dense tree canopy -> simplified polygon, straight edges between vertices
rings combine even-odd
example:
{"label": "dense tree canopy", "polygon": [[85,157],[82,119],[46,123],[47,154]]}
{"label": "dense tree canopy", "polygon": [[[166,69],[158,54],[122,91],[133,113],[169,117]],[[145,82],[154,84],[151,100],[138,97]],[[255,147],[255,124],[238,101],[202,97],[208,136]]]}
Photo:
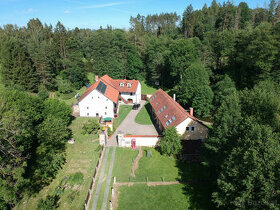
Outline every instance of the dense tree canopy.
{"label": "dense tree canopy", "polygon": [[[48,91],[57,91],[61,94],[71,94],[90,82],[86,74],[91,73],[101,76],[107,74],[113,78],[139,79],[156,88],[161,88],[177,95],[178,102],[186,109],[192,106],[197,117],[209,117],[213,119],[213,128],[209,132],[209,137],[203,144],[203,161],[211,173],[208,181],[215,185],[212,198],[217,207],[226,208],[255,208],[250,204],[261,202],[258,208],[265,209],[269,208],[274,209],[279,208],[279,178],[279,146],[280,110],[279,90],[280,74],[280,1],[271,0],[266,8],[250,8],[245,1],[235,5],[230,1],[219,3],[213,0],[210,6],[205,5],[200,9],[196,9],[191,5],[181,5],[185,8],[181,17],[175,13],[150,14],[146,16],[139,15],[130,18],[131,27],[127,30],[113,29],[109,26],[98,30],[84,29],[67,29],[60,21],[54,26],[41,23],[40,19],[31,19],[26,26],[5,25],[0,30],[0,80],[8,88],[0,92],[0,208],[12,207],[24,193],[24,189],[31,191],[36,186],[49,183],[64,162],[64,144],[71,133],[67,128],[71,120],[71,108],[55,99],[48,99]],[[175,128],[167,129],[161,146],[166,155],[177,154],[180,149],[180,141]]]}

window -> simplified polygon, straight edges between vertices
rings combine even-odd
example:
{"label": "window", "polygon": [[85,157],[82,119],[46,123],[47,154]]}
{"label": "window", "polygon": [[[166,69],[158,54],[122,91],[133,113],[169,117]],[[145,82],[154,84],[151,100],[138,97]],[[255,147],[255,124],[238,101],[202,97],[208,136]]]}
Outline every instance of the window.
{"label": "window", "polygon": [[98,100],[100,98],[98,95]]}
{"label": "window", "polygon": [[131,96],[134,94],[131,92],[130,95]]}
{"label": "window", "polygon": [[108,99],[105,100],[108,101]]}
{"label": "window", "polygon": [[168,116],[168,115],[169,114],[165,115],[165,118],[169,117]]}
{"label": "window", "polygon": [[191,130],[194,131],[195,131],[195,127],[191,127]]}
{"label": "window", "polygon": [[170,123],[168,120],[165,125],[168,126]]}
{"label": "window", "polygon": [[120,87],[124,87],[124,83],[120,83]]}
{"label": "window", "polygon": [[189,131],[190,129],[190,127],[186,127],[186,131]]}
{"label": "window", "polygon": [[166,109],[166,105],[165,105],[158,111],[158,115],[159,114]]}
{"label": "window", "polygon": [[127,87],[130,88],[131,86],[131,84],[129,83],[127,83]]}
{"label": "window", "polygon": [[92,98],[93,100],[93,97]]}
{"label": "window", "polygon": [[87,116],[89,116],[89,113],[87,113]]}
{"label": "window", "polygon": [[89,107],[86,108],[89,109]]}
{"label": "window", "polygon": [[172,121],[176,120],[176,116],[174,116],[170,119],[172,119]]}
{"label": "window", "polygon": [[96,117],[99,117],[99,113],[96,113]]}
{"label": "window", "polygon": [[105,112],[105,115],[107,115],[107,112]]}
{"label": "window", "polygon": [[107,109],[107,107],[104,108]]}

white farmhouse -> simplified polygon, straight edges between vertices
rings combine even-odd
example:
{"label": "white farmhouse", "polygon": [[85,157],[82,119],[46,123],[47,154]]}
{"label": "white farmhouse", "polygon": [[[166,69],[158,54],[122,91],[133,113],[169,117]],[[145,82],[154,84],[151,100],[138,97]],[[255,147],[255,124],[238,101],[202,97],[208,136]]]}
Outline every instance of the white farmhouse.
{"label": "white farmhouse", "polygon": [[93,117],[114,118],[116,115],[119,102],[120,103],[139,103],[141,99],[141,83],[137,80],[115,80],[111,78],[107,75],[103,75],[99,80],[96,76],[96,82],[90,86],[79,100],[78,103],[80,112],[80,116],[87,117]]}

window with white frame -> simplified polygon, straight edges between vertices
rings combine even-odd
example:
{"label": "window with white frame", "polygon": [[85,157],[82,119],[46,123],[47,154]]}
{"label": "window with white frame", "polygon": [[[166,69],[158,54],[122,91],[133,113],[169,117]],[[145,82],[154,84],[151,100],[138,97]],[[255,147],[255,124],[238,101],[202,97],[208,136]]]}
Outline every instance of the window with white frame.
{"label": "window with white frame", "polygon": [[124,83],[120,83],[120,87],[124,87]]}
{"label": "window with white frame", "polygon": [[131,84],[129,83],[127,83],[127,87],[130,88],[131,86]]}

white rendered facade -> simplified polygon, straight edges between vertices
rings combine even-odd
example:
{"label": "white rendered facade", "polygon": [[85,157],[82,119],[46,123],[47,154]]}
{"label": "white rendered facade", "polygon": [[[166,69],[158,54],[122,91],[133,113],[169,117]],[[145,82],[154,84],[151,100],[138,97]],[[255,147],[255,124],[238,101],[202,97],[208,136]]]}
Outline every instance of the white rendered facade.
{"label": "white rendered facade", "polygon": [[109,117],[114,118],[114,113],[115,103],[109,99],[97,90],[96,89],[91,92],[84,98],[79,102],[80,116],[83,117],[104,117],[102,118]]}
{"label": "white rendered facade", "polygon": [[127,101],[130,99],[131,99],[133,103],[140,103],[141,99],[141,85],[139,81],[138,84],[137,89],[135,93],[123,92],[120,93],[121,97]]}

